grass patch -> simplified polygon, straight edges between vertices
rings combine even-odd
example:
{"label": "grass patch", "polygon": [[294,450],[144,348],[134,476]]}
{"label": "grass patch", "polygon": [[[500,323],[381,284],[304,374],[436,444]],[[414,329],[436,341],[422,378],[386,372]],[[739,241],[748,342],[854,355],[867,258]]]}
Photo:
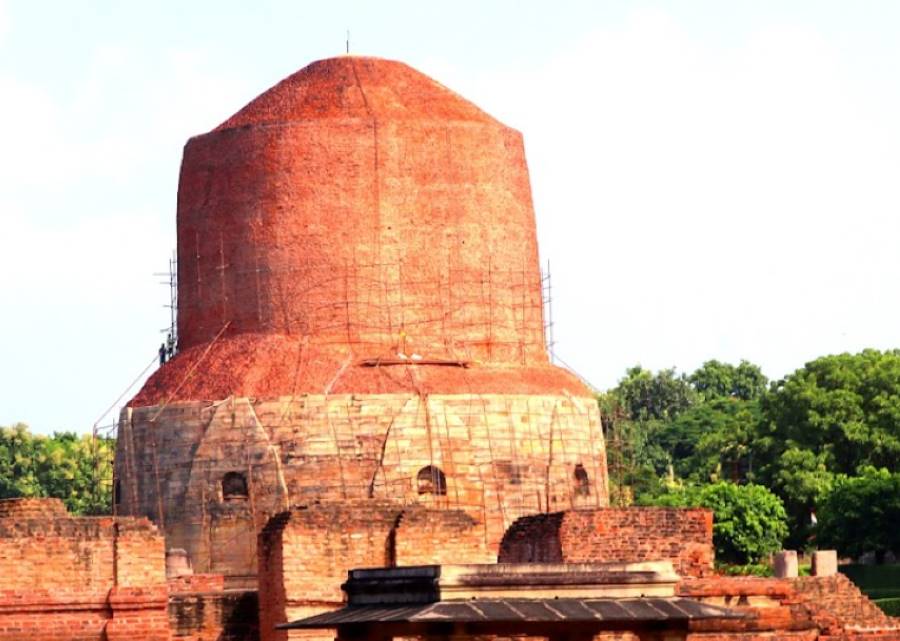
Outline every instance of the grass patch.
{"label": "grass patch", "polygon": [[773,576],[773,570],[768,564],[758,564],[736,565],[724,564],[717,564],[716,568],[718,572],[727,576],[754,576],[769,577]]}
{"label": "grass patch", "polygon": [[900,617],[900,598],[888,598],[886,599],[877,599],[873,602],[880,607],[888,616]]}
{"label": "grass patch", "polygon": [[[850,578],[869,598],[878,601],[895,600],[900,603],[900,564],[882,565],[868,565],[850,564],[840,566],[840,571]],[[898,607],[892,604],[886,607]]]}

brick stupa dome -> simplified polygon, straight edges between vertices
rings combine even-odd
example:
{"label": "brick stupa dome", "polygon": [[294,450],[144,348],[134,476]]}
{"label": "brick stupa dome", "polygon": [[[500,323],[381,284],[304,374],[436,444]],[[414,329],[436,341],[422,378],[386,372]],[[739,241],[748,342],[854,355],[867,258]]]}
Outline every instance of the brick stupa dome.
{"label": "brick stupa dome", "polygon": [[419,366],[417,386],[427,391],[586,392],[578,379],[548,363],[543,337],[540,278],[533,210],[522,136],[437,82],[401,62],[349,56],[315,62],[270,88],[212,131],[190,140],[185,148],[178,197],[178,328],[180,355],[153,376],[131,404],[144,406],[175,399],[219,399],[233,394],[260,397],[323,391],[390,392],[411,387],[407,374],[354,366],[360,361],[417,354],[425,360],[466,362],[468,369]]}
{"label": "brick stupa dome", "polygon": [[165,530],[167,547],[185,550],[197,572],[225,573],[229,587],[254,584],[258,530],[274,513],[316,501],[384,501],[462,510],[484,529],[484,541],[495,548],[514,519],[537,512],[608,504],[605,446],[596,400],[574,375],[549,363],[544,337],[542,291],[533,208],[522,136],[428,77],[399,62],[347,56],[313,63],[265,92],[213,130],[190,140],[185,146],[178,192],[178,353],[149,379],[121,416],[115,466],[118,513],[147,516]]}

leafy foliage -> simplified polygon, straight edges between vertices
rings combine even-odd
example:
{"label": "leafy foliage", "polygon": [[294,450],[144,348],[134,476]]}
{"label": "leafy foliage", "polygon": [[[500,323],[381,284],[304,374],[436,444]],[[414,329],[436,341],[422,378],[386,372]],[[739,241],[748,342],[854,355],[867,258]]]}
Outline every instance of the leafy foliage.
{"label": "leafy foliage", "polygon": [[736,482],[752,479],[753,449],[757,428],[760,418],[759,403],[755,400],[743,400],[732,397],[717,397],[692,407],[660,430],[659,443],[672,456],[675,470],[680,477],[696,482],[707,482],[727,479]]}
{"label": "leafy foliage", "polygon": [[824,516],[824,501],[838,477],[855,477],[865,465],[900,473],[900,350],[884,351],[866,350],[858,354],[841,354],[819,358],[769,386],[759,367],[743,360],[737,366],[711,359],[688,376],[666,369],[655,374],[638,366],[629,369],[617,386],[602,396],[601,409],[608,442],[610,476],[614,502],[623,506],[633,498],[648,501],[682,480],[695,485],[727,480],[737,484],[754,483],[767,487],[781,498],[788,516],[790,546],[805,547],[813,543],[812,513]]}
{"label": "leafy foliage", "polygon": [[781,548],[782,542],[788,533],[785,511],[781,500],[765,487],[753,484],[739,485],[727,481],[703,486],[687,486],[671,490],[663,494],[645,499],[646,504],[680,507],[706,507],[714,512],[713,535],[717,560],[740,565],[753,564]]}
{"label": "leafy foliage", "polygon": [[639,366],[631,367],[616,387],[599,398],[608,441],[608,457],[614,504],[627,505],[633,496],[658,493],[661,487],[660,477],[678,477],[701,483],[728,478],[734,481],[748,480],[752,465],[752,443],[759,418],[758,396],[767,382],[758,367],[745,361],[736,366],[712,360],[689,376],[667,369],[654,373]]}
{"label": "leafy foliage", "polygon": [[691,407],[697,400],[696,394],[685,376],[676,374],[674,369],[661,370],[655,374],[639,366],[629,368],[616,388],[599,398],[608,444],[608,460],[612,489],[612,503],[619,505],[628,505],[635,495],[653,491],[658,485],[658,478],[669,471],[673,459],[660,440],[661,432],[669,422]]}
{"label": "leafy foliage", "polygon": [[891,471],[900,471],[900,350],[885,351],[866,350],[858,354],[840,354],[816,359],[775,384],[761,400],[762,421],[757,439],[759,479],[783,497],[792,520],[793,542],[797,544],[808,535],[809,514],[829,490],[836,475],[854,476],[863,466],[883,467]]}
{"label": "leafy foliage", "polygon": [[26,425],[20,423],[9,427],[0,427],[0,498],[35,497],[53,497],[62,499],[71,513],[82,515],[108,513],[111,508],[111,469],[115,441],[108,439],[93,439],[88,435],[77,435],[66,431],[49,436],[31,434]]}
{"label": "leafy foliage", "polygon": [[674,369],[661,370],[655,374],[637,365],[627,370],[626,374],[615,390],[615,395],[624,408],[629,419],[635,421],[664,420],[673,418],[693,404],[695,400],[694,390],[684,375],[677,375]]}
{"label": "leafy foliage", "polygon": [[689,377],[690,382],[697,393],[706,401],[718,398],[733,398],[747,401],[757,399],[766,391],[767,379],[759,367],[743,359],[737,366],[715,360],[711,360],[706,362]]}
{"label": "leafy foliage", "polygon": [[837,549],[844,555],[859,556],[867,552],[874,552],[882,558],[886,552],[900,553],[900,473],[892,473],[883,468],[866,467],[861,470],[861,475],[854,477],[839,476],[822,500],[820,512],[821,516],[817,530],[820,543]]}

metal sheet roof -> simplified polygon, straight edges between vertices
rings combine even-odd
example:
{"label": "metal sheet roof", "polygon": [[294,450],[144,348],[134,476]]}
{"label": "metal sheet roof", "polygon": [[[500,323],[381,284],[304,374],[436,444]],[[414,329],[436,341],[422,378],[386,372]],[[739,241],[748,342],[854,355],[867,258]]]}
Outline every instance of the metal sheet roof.
{"label": "metal sheet roof", "polygon": [[726,608],[705,604],[695,600],[682,598],[644,597],[646,598],[600,599],[556,598],[548,599],[482,599],[462,601],[439,601],[434,603],[417,605],[383,605],[349,606],[340,610],[317,615],[279,626],[283,629],[310,629],[333,628],[344,625],[391,623],[549,623],[557,622],[588,623],[671,622],[718,618],[743,618],[743,614]]}

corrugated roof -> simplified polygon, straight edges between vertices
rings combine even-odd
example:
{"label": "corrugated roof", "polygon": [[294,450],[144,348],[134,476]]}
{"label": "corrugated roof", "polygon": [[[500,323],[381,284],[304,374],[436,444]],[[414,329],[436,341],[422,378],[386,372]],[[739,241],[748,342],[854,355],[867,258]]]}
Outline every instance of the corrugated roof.
{"label": "corrugated roof", "polygon": [[695,600],[675,597],[669,598],[648,597],[623,599],[585,599],[569,598],[547,599],[492,599],[460,601],[441,601],[429,604],[393,606],[349,606],[337,611],[317,615],[279,626],[282,629],[312,629],[331,628],[351,624],[402,623],[550,623],[556,622],[589,623],[670,622],[722,618],[743,618],[743,614],[726,608],[705,604]]}

